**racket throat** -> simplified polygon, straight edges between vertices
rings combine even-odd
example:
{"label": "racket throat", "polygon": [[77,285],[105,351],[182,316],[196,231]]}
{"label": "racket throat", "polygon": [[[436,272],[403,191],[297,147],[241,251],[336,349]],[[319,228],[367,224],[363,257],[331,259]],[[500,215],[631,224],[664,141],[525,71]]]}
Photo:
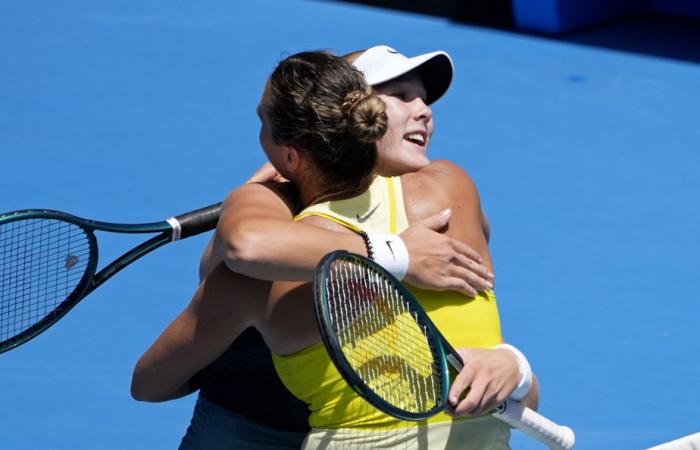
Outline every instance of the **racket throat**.
{"label": "racket throat", "polygon": [[463,362],[461,358],[457,355],[453,353],[449,353],[445,356],[448,362],[452,367],[454,369],[458,372],[460,372],[463,368]]}

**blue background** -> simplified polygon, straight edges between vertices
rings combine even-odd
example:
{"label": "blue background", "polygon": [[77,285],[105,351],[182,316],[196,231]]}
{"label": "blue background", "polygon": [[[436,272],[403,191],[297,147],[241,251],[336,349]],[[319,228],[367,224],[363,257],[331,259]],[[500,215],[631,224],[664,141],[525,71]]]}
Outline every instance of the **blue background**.
{"label": "blue background", "polygon": [[[455,160],[473,175],[492,226],[492,246],[505,337],[526,352],[542,383],[542,412],[576,429],[579,449],[638,449],[698,431],[696,405],[700,400],[697,325],[699,196],[700,70],[694,58],[674,59],[650,52],[614,50],[620,45],[586,45],[471,26],[442,19],[335,2],[267,0],[189,2],[63,1],[0,2],[0,211],[38,207],[64,210],[84,217],[113,222],[150,222],[218,201],[265,161],[259,146],[256,107],[265,79],[279,59],[295,51],[324,48],[341,53],[385,42],[410,55],[440,48],[450,52],[456,65],[455,80],[447,96],[435,106],[436,133],[431,146],[432,157]],[[137,403],[129,395],[131,371],[139,356],[187,302],[196,285],[198,261],[206,236],[166,247],[131,266],[85,300],[61,322],[30,343],[0,356],[0,446],[4,449],[175,449],[189,421],[194,396],[163,404]],[[103,261],[108,261],[137,240],[103,235]],[[642,35],[652,45],[664,36],[650,22]],[[516,433],[513,448],[541,448],[537,444]],[[589,32],[590,42],[610,34]]]}

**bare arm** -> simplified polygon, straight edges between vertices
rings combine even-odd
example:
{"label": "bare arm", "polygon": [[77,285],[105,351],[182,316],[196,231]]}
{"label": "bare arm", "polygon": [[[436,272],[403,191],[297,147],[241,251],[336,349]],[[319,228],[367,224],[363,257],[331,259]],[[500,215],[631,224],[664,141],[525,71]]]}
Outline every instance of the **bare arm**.
{"label": "bare arm", "polygon": [[[284,192],[284,184],[247,184],[237,189],[228,196],[215,234],[206,249],[200,264],[200,279],[222,260],[230,270],[258,279],[309,281],[316,266],[324,254],[337,249],[343,249],[360,254],[367,254],[363,240],[357,235],[324,230],[301,223],[293,223],[294,207]],[[483,289],[491,288],[492,275],[483,264],[479,254],[468,246],[441,235],[435,231],[443,227],[450,218],[436,214],[412,225],[401,234],[411,256],[406,280],[413,284],[429,289],[456,289],[471,297]],[[466,270],[460,271],[458,276],[463,280],[456,280],[454,275],[446,273],[444,266],[450,267],[462,265]]]}
{"label": "bare arm", "polygon": [[[407,204],[412,205],[410,212],[416,218],[432,213],[435,201],[450,205],[454,212],[450,225],[444,232],[449,236],[466,243],[477,251],[483,256],[485,264],[490,268],[492,264],[487,243],[487,230],[484,226],[484,218],[477,189],[468,174],[452,163],[440,161],[412,176],[412,188],[405,190],[405,194],[413,198],[408,198]],[[450,391],[451,413],[457,415],[480,415],[486,413],[507,399],[516,387],[520,378],[520,374],[517,360],[510,351],[503,349],[458,348],[464,362],[464,369],[456,376]],[[535,378],[532,389],[523,401],[528,406],[537,406],[539,395],[539,386]]]}
{"label": "bare arm", "polygon": [[537,376],[533,373],[532,387],[530,391],[521,401],[523,405],[533,410],[537,411],[539,407],[540,399],[540,387],[539,382]]}
{"label": "bare arm", "polygon": [[214,239],[210,245],[212,257],[222,257],[226,265],[231,270],[255,278],[270,280],[310,280],[318,261],[327,253],[336,249],[345,249],[363,255],[366,251],[362,238],[355,234],[333,232],[303,223],[293,222],[293,208],[279,185],[247,184],[237,189],[226,199]]}
{"label": "bare arm", "polygon": [[[188,306],[164,331],[140,359],[135,367],[132,379],[131,392],[133,397],[138,400],[157,402],[177,398],[192,392],[191,379],[197,372],[208,365],[227,349],[243,330],[254,323],[264,310],[264,304],[270,288],[270,282],[251,279],[229,271],[221,264],[201,283]],[[230,301],[233,295],[246,296],[245,301]],[[230,289],[235,282],[236,290]]]}

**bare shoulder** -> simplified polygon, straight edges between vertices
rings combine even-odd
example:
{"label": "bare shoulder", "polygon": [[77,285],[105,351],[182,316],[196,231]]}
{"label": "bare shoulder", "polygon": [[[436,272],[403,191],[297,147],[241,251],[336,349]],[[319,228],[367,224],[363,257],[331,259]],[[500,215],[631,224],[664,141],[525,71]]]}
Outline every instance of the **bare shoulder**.
{"label": "bare shoulder", "polygon": [[225,199],[222,214],[222,219],[228,218],[232,216],[238,216],[250,214],[257,215],[271,215],[286,219],[291,219],[295,213],[295,207],[298,195],[295,188],[289,183],[247,183],[233,190]]}
{"label": "bare shoulder", "polygon": [[444,160],[436,160],[424,168],[414,173],[406,174],[401,177],[405,200],[409,208],[409,219],[413,216],[418,219],[423,218],[447,208],[463,207],[469,205],[480,208],[477,189],[472,179],[466,171],[458,165],[452,162]]}
{"label": "bare shoulder", "polygon": [[471,177],[465,169],[450,161],[444,160],[436,160],[426,167],[417,172],[430,179],[434,182],[439,181],[438,185],[446,190],[456,189],[460,190],[463,195],[465,190],[472,190],[476,191],[476,187]]}
{"label": "bare shoulder", "polygon": [[405,205],[409,221],[420,220],[448,208],[452,209],[452,216],[446,231],[447,235],[465,243],[478,252],[484,259],[487,266],[491,267],[490,256],[488,248],[479,196],[473,181],[466,171],[457,165],[448,161],[435,161],[428,166],[413,174],[402,176],[402,183]]}

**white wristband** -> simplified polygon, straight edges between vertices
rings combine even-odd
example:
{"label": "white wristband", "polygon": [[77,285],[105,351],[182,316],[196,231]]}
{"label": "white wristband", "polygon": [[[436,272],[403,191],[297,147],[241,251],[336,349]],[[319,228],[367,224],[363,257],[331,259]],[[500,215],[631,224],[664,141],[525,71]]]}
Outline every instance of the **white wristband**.
{"label": "white wristband", "polygon": [[400,280],[404,278],[408,270],[409,264],[409,254],[405,244],[399,235],[379,233],[367,233],[367,235],[373,255],[372,257],[374,261]]}
{"label": "white wristband", "polygon": [[533,374],[529,362],[523,353],[515,347],[509,344],[503,343],[496,346],[495,348],[505,349],[511,352],[515,357],[518,363],[519,369],[521,376],[518,384],[515,390],[511,393],[510,398],[519,401],[527,395],[531,389],[532,385],[532,380]]}

